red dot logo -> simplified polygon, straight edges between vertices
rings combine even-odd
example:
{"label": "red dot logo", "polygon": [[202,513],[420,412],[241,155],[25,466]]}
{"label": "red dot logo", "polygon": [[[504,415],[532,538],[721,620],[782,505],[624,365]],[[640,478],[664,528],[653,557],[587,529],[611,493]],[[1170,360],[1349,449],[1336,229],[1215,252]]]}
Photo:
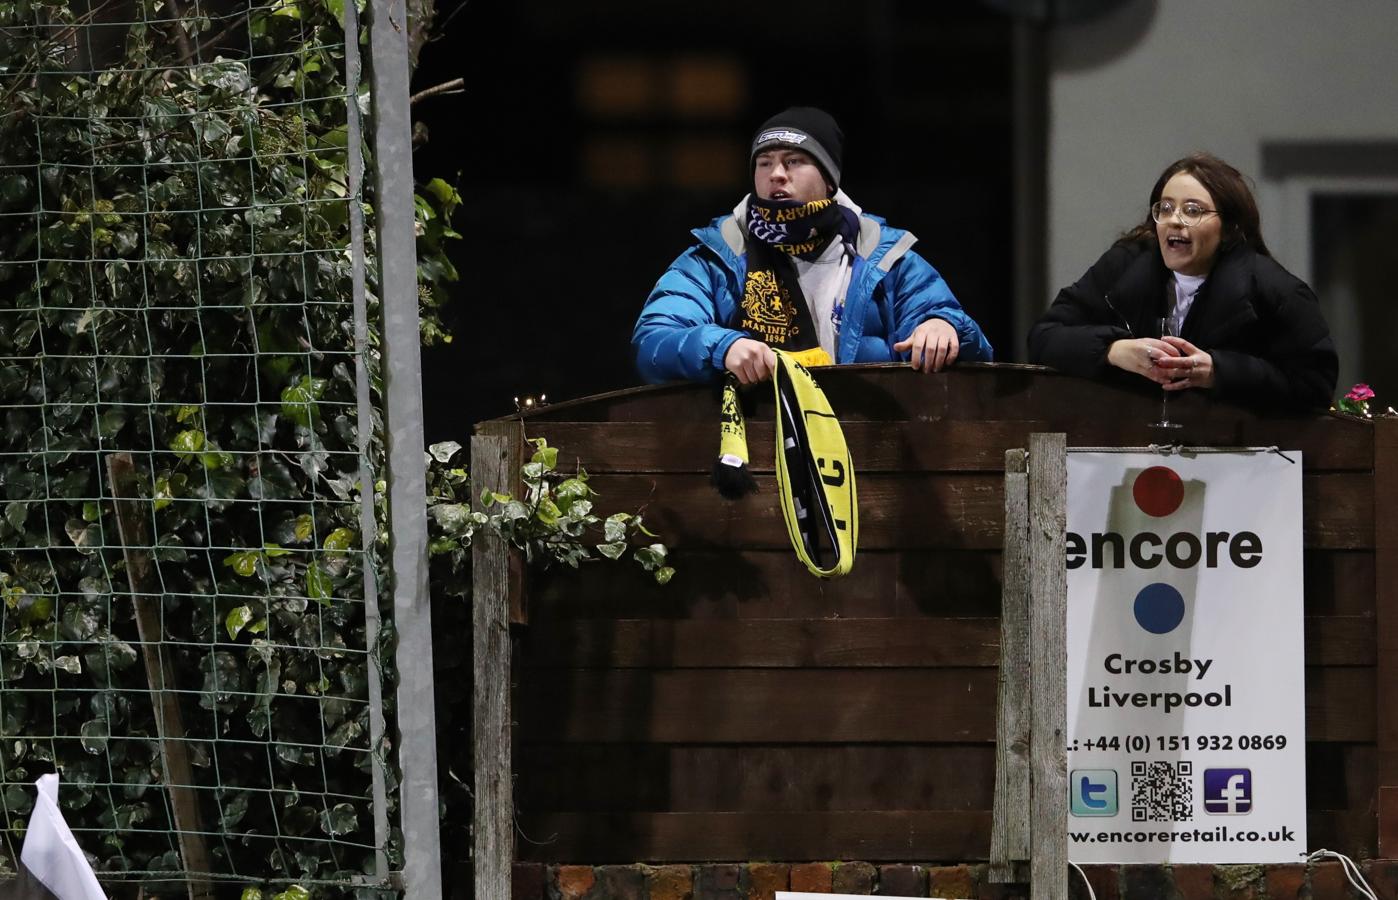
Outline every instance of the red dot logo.
{"label": "red dot logo", "polygon": [[1137,477],[1133,486],[1133,499],[1140,510],[1153,517],[1165,517],[1176,511],[1182,503],[1184,495],[1184,485],[1179,475],[1170,468],[1162,466],[1153,466],[1142,471]]}

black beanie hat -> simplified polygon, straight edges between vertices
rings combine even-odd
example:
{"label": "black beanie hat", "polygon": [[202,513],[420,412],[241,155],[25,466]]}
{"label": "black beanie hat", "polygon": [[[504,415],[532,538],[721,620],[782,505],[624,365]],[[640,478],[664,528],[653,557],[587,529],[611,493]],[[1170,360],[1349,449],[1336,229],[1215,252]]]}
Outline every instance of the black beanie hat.
{"label": "black beanie hat", "polygon": [[839,188],[843,153],[843,133],[834,118],[824,111],[813,107],[792,107],[768,119],[758,130],[753,140],[750,156],[750,169],[755,168],[756,156],[761,152],[777,147],[786,147],[804,151],[814,159],[832,185]]}

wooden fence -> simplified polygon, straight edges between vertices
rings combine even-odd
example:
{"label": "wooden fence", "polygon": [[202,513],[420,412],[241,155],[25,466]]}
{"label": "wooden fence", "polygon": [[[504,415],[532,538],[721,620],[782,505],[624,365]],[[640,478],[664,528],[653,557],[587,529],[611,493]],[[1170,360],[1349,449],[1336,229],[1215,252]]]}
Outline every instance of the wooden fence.
{"label": "wooden fence", "polygon": [[[1158,440],[1159,396],[1060,376],[1035,366],[967,365],[932,377],[898,366],[852,366],[817,373],[845,428],[859,477],[860,554],[850,577],[817,581],[794,559],[778,509],[772,466],[772,395],[754,391],[748,431],[760,492],[739,502],[723,501],[707,483],[719,436],[718,394],[709,386],[677,385],[603,395],[477,426],[472,448],[476,488],[510,489],[527,437],[543,437],[587,468],[604,511],[644,509],[647,523],[670,545],[678,572],[670,586],[655,586],[637,566],[597,565],[559,574],[526,573],[497,542],[476,546],[475,689],[477,897],[507,896],[510,863],[747,860],[969,861],[988,858],[994,788],[1006,449],[1027,446],[1030,433],[1066,432],[1068,446],[1144,446]],[[1171,399],[1172,415],[1186,426],[1170,439],[1190,445],[1279,447],[1303,452],[1308,826],[1312,843],[1361,856],[1398,856],[1398,626],[1398,421],[1365,422],[1343,417],[1268,418],[1187,393]]]}

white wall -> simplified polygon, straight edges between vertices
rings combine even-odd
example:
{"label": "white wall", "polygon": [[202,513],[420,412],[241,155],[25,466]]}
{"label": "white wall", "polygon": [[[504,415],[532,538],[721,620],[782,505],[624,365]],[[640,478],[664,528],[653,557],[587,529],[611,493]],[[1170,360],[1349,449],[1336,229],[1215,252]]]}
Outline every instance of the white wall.
{"label": "white wall", "polygon": [[1049,40],[1048,276],[1050,295],[1078,278],[1119,233],[1143,218],[1150,188],[1165,165],[1195,149],[1211,150],[1256,180],[1265,238],[1282,263],[1302,275],[1295,256],[1305,239],[1287,234],[1282,184],[1267,183],[1260,170],[1262,144],[1271,141],[1392,141],[1398,138],[1398,3],[1393,0],[1131,0],[1120,9],[1086,24],[1055,26]]}

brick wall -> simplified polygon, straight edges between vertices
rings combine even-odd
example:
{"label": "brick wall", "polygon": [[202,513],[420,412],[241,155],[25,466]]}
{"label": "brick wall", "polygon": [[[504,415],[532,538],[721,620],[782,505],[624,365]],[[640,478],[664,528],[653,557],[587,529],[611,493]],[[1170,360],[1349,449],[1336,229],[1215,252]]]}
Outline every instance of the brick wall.
{"label": "brick wall", "polygon": [[[514,869],[513,900],[771,900],[777,890],[886,896],[964,898],[972,900],[1016,900],[1029,894],[1023,886],[990,885],[984,865],[876,865],[854,862],[785,864],[773,863],[601,866],[517,864]],[[1238,866],[1085,866],[1097,900],[1348,900],[1359,895],[1350,891],[1338,862],[1309,865]],[[1398,860],[1372,860],[1361,863],[1364,875],[1381,900],[1398,900]],[[1089,896],[1075,873],[1070,880],[1070,899],[1085,900]]]}

